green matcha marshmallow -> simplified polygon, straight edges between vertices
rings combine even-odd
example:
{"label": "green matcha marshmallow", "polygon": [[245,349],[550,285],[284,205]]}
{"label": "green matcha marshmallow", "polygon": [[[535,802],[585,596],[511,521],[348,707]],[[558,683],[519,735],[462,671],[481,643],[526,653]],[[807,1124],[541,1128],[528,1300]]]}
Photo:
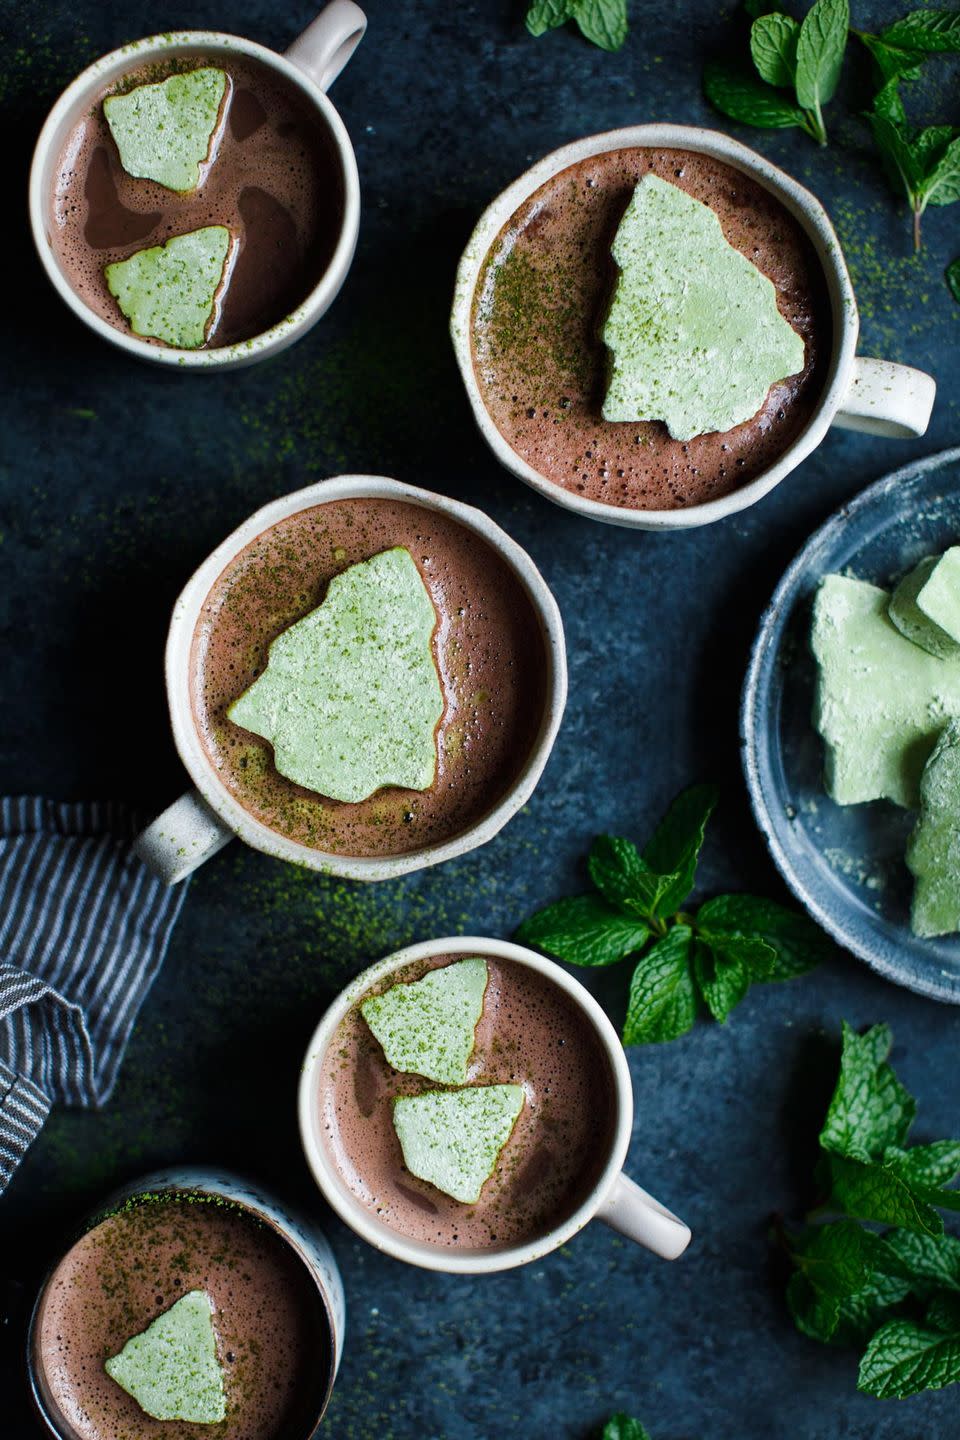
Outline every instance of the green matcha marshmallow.
{"label": "green matcha marshmallow", "polygon": [[193,1289],[157,1318],[141,1333],[129,1339],[120,1352],[104,1362],[106,1372],[153,1418],[211,1424],[224,1420],[226,1408],[222,1369],[218,1360],[212,1318],[213,1304],[205,1291]]}
{"label": "green matcha marshmallow", "polygon": [[467,1065],[474,1046],[474,1031],[482,1013],[487,977],[487,964],[482,958],[469,958],[432,970],[416,982],[395,984],[383,993],[364,1000],[360,1007],[365,1020],[382,1047],[388,1064],[397,1071],[416,1074],[447,1084],[464,1084],[467,1078]]}
{"label": "green matcha marshmallow", "polygon": [[177,348],[196,349],[204,344],[230,247],[230,231],[224,226],[208,226],[170,239],[163,245],[138,251],[125,260],[106,266],[104,271],[109,289],[136,334],[159,339]]}
{"label": "green matcha marshmallow", "polygon": [[889,609],[890,618],[904,636],[930,653],[943,659],[960,656],[960,546],[950,548],[941,556],[931,556],[921,561],[897,586],[891,599]]}
{"label": "green matcha marshmallow", "polygon": [[176,192],[187,192],[199,185],[200,167],[208,157],[227,83],[225,71],[211,67],[205,67],[155,83],[138,86],[126,94],[107,97],[102,106],[125,171],[133,177],[152,180]]}
{"label": "green matcha marshmallow", "polygon": [[924,769],[920,784],[920,816],[909,842],[906,857],[908,866],[915,878],[911,925],[917,935],[927,938],[960,930],[960,720],[951,720],[943,730]]}
{"label": "green matcha marshmallow", "polygon": [[606,421],[662,420],[675,440],[688,440],[703,433],[727,430],[753,417],[761,408],[772,384],[804,369],[804,341],[779,312],[774,283],[725,239],[717,214],[683,190],[650,174],[639,182],[618,229],[612,249],[620,273],[602,336],[612,355],[611,375],[602,413]]}
{"label": "green matcha marshmallow", "polygon": [[475,1086],[453,1091],[430,1091],[417,1096],[397,1098],[394,1102],[393,1119],[407,1171],[461,1202],[477,1203],[486,1180],[491,1176],[524,1104],[524,1091],[520,1085]]}
{"label": "green matcha marshmallow", "polygon": [[359,802],[387,785],[425,791],[433,784],[436,770],[436,729],[443,711],[443,696],[431,645],[437,618],[431,597],[408,550],[398,546],[352,566],[332,579],[323,603],[272,641],[267,669],[227,711],[232,722],[272,742],[276,768],[285,777],[319,794],[343,802]]}
{"label": "green matcha marshmallow", "polygon": [[887,616],[889,593],[869,583],[839,575],[827,575],[820,584],[814,606],[811,646],[819,669],[814,721],[826,744],[825,774],[828,793],[840,805],[886,798],[906,807],[917,806],[922,769],[947,719],[960,715],[960,659],[939,660],[903,637]]}

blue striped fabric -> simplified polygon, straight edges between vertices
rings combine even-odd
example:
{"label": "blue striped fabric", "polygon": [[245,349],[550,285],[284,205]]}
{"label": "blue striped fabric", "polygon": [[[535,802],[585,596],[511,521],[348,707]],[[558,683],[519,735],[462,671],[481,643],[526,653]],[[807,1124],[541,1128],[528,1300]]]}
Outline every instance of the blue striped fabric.
{"label": "blue striped fabric", "polygon": [[134,816],[122,806],[107,804],[58,804],[35,796],[0,799],[0,1193],[41,1128],[53,1102],[97,1108],[109,1098],[130,1033],[145,996],[162,963],[187,886],[165,887],[129,850],[138,828]]}

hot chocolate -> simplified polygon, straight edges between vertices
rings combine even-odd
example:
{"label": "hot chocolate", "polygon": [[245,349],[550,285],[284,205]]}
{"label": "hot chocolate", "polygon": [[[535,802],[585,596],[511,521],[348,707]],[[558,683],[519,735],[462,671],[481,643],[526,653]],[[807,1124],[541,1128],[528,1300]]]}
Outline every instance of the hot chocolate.
{"label": "hot chocolate", "polygon": [[[323,851],[353,856],[401,854],[444,841],[474,825],[502,798],[526,763],[543,721],[547,684],[546,649],[535,607],[517,576],[488,543],[454,519],[407,502],[371,498],[332,501],[297,512],[261,534],[229,563],[204,602],[192,644],[190,687],[194,719],[205,753],[229,792],[257,819],[284,836]],[[427,790],[385,788],[356,803],[338,803],[287,780],[277,771],[271,744],[231,721],[226,712],[264,669],[271,640],[322,602],[331,578],[357,563],[398,545],[407,550],[422,577],[438,614],[432,645],[443,693],[443,711],[437,731],[436,778]]]}
{"label": "hot chocolate", "polygon": [[[49,220],[56,256],[77,293],[98,316],[122,330],[129,327],[108,287],[103,269],[145,249],[206,226],[221,225],[230,230],[234,247],[223,290],[207,336],[207,346],[219,347],[252,338],[283,319],[319,282],[333,254],[342,225],[344,188],[339,157],[321,119],[294,88],[253,60],[224,60],[199,53],[132,72],[99,96],[70,133],[59,161]],[[199,187],[182,193],[125,172],[104,112],[103,99],[205,66],[225,68],[228,81],[209,162],[202,167]]]}
{"label": "hot chocolate", "polygon": [[[488,956],[486,991],[468,1071],[468,1085],[520,1085],[525,1093],[522,1111],[477,1204],[464,1204],[405,1170],[391,1105],[396,1097],[420,1095],[436,1088],[433,1082],[392,1070],[357,1006],[346,1015],[331,1040],[321,1066],[318,1100],[321,1130],[335,1168],[354,1196],[387,1226],[417,1241],[471,1249],[502,1248],[534,1240],[568,1218],[595,1184],[609,1155],[615,1108],[613,1081],[601,1043],[580,1007],[545,975],[518,962]],[[444,955],[413,963],[390,975],[369,993],[375,994],[465,957]]]}
{"label": "hot chocolate", "polygon": [[48,1282],[39,1304],[33,1331],[34,1363],[41,1399],[63,1434],[79,1440],[184,1440],[201,1432],[195,1423],[153,1419],[106,1373],[104,1362],[190,1291],[201,1290],[209,1297],[226,1402],[226,1419],[202,1428],[222,1440],[293,1440],[308,1433],[322,1406],[331,1365],[331,1340],[322,1302],[303,1262],[279,1235],[240,1206],[198,1192],[140,1196],[94,1226],[66,1253]]}
{"label": "hot chocolate", "polygon": [[[509,445],[547,480],[591,500],[626,508],[660,510],[700,504],[721,497],[757,476],[777,460],[808,424],[821,394],[831,349],[830,305],[822,268],[803,229],[770,192],[744,174],[704,154],[672,149],[627,148],[594,155],[554,175],[515,212],[493,243],[477,284],[473,306],[472,345],[476,379],[489,414]],[[709,206],[718,216],[725,238],[774,283],[780,312],[805,342],[804,369],[773,386],[755,417],[725,432],[706,433],[687,441],[674,440],[660,421],[608,423],[600,417],[610,360],[600,336],[617,272],[609,248],[639,179],[655,174]]]}

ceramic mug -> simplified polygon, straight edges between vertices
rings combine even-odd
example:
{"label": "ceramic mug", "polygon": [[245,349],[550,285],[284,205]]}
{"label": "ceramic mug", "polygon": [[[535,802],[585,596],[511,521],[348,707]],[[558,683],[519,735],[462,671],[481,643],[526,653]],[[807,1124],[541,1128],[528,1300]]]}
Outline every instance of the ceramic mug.
{"label": "ceramic mug", "polygon": [[[633,1097],[631,1076],[622,1043],[603,1009],[583,985],[557,964],[521,946],[497,939],[457,936],[423,942],[396,952],[361,973],[331,1004],[311,1038],[301,1070],[298,1101],[300,1134],[307,1162],[327,1202],[360,1237],[392,1257],[423,1268],[450,1273],[493,1273],[535,1261],[565,1244],[591,1220],[597,1217],[625,1236],[667,1260],[679,1258],[692,1238],[687,1226],[625,1174],[623,1168],[632,1133]],[[541,973],[566,994],[588,1022],[607,1059],[612,1080],[614,1116],[602,1171],[589,1193],[572,1214],[533,1241],[495,1249],[456,1248],[414,1240],[390,1228],[357,1200],[339,1173],[323,1139],[319,1100],[321,1064],[341,1022],[373,986],[413,962],[450,953],[503,958]]]}
{"label": "ceramic mug", "polygon": [[[325,480],[269,503],[240,526],[206,559],[186,585],[174,607],[165,650],[166,685],[173,735],[179,754],[196,788],[182,796],[143,832],[135,844],[136,852],[165,883],[179,882],[236,836],[267,854],[326,873],[359,880],[386,880],[461,855],[489,841],[528,800],[542,773],[558,731],[566,699],[567,671],[562,616],[551,592],[527,553],[488,517],[472,506],[382,476],[344,475]],[[225,786],[202,748],[191,706],[190,679],[193,635],[204,603],[216,579],[239,552],[277,522],[327,501],[370,498],[398,501],[448,516],[483,540],[514,573],[528,597],[540,627],[546,662],[546,694],[539,729],[524,765],[505,794],[476,822],[447,840],[403,854],[359,858],[325,852],[280,835],[246,811]]]}
{"label": "ceramic mug", "polygon": [[[831,425],[897,438],[914,438],[925,434],[936,392],[933,378],[906,366],[856,355],[859,319],[851,281],[837,236],[824,209],[809,191],[753,150],[717,131],[667,124],[633,126],[579,140],[550,153],[501,193],[484,212],[459,263],[451,320],[451,334],[461,374],[478,428],[501,464],[551,501],[598,521],[640,530],[671,530],[702,526],[747,508],[769,492],[819,445]],[[829,369],[817,408],[804,430],[775,463],[750,482],[717,499],[684,508],[658,511],[631,509],[593,500],[559,486],[538,471],[513,449],[495,425],[487,409],[475,376],[471,338],[473,305],[479,277],[495,240],[513,215],[537,189],[561,171],[592,156],[631,147],[672,148],[702,153],[742,172],[771,192],[805,230],[823,267],[831,303],[833,344]]]}
{"label": "ceramic mug", "polygon": [[[145,38],[109,53],[82,72],[57,101],[44,124],[34,152],[29,183],[29,212],[34,241],[46,273],[63,300],[95,333],[129,354],[156,364],[191,370],[223,370],[244,366],[284,350],[311,329],[330,306],[344,282],[354,254],[359,230],[360,197],[356,160],[347,131],[326,93],[351,57],[366,30],[366,17],[353,0],[332,0],[282,56],[253,41],[219,32],[201,31],[177,32]],[[320,117],[340,160],[345,200],[340,235],[328,267],[308,296],[280,322],[253,338],[218,348],[189,350],[151,344],[130,331],[118,329],[94,313],[76,291],[58,261],[50,237],[55,173],[67,136],[98,94],[129,71],[197,52],[228,65],[232,58],[252,59],[273,72],[298,93]]]}
{"label": "ceramic mug", "polygon": [[[322,1377],[317,1407],[302,1435],[292,1434],[284,1440],[310,1440],[321,1421],[331,1395],[342,1355],[345,1329],[345,1301],[341,1278],[330,1246],[320,1229],[252,1182],[231,1172],[191,1165],[154,1172],[122,1186],[84,1220],[71,1244],[125,1203],[141,1195],[185,1192],[223,1199],[247,1211],[285,1242],[309,1273],[324,1315],[329,1339],[327,1371]],[[40,1325],[47,1288],[61,1254],[43,1284],[33,1308],[27,1335],[27,1370],[30,1393],[35,1408],[47,1431],[58,1440],[75,1440],[76,1431],[62,1414],[45,1382],[39,1354]]]}

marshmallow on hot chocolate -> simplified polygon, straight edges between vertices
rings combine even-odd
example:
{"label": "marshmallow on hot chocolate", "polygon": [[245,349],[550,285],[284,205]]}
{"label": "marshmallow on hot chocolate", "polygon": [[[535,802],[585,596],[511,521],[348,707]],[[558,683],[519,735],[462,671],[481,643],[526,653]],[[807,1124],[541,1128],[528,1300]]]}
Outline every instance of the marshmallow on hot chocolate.
{"label": "marshmallow on hot chocolate", "polygon": [[760,409],[772,384],[804,369],[805,342],[780,313],[774,283],[727,241],[715,211],[684,191],[652,174],[639,181],[618,229],[611,252],[621,270],[602,336],[614,359],[602,414],[606,421],[662,420],[675,440],[686,440],[710,432],[725,431],[753,417]]}
{"label": "marshmallow on hot chocolate", "polygon": [[179,193],[195,189],[199,183],[201,167],[209,155],[227,84],[226,72],[214,67],[202,67],[185,74],[176,74],[159,83],[139,85],[125,94],[106,97],[102,105],[124,169],[133,177],[151,180]]}

